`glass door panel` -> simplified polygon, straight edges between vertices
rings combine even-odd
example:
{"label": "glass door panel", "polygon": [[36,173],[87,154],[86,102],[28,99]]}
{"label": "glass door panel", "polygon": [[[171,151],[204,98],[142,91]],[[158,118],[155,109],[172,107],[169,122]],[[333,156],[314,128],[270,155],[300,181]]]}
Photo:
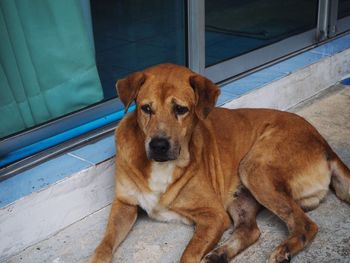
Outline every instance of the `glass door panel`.
{"label": "glass door panel", "polygon": [[244,54],[306,31],[316,27],[318,2],[317,0],[267,0],[263,1],[255,0],[242,1],[238,0],[205,0],[205,21],[206,67]]}
{"label": "glass door panel", "polygon": [[350,0],[339,0],[338,7],[338,19],[343,18],[347,16],[350,16]]}
{"label": "glass door panel", "polygon": [[102,85],[105,100],[116,96],[115,87],[116,80],[125,76],[135,71],[140,70],[152,65],[166,62],[170,62],[184,65],[186,61],[186,52],[185,1],[171,0],[164,1],[162,0],[103,0],[99,1],[91,1],[91,8],[96,54],[96,62]]}
{"label": "glass door panel", "polygon": [[336,23],[336,33],[342,33],[346,31],[350,30],[350,0],[339,0],[338,5],[338,10],[337,17],[338,19]]}

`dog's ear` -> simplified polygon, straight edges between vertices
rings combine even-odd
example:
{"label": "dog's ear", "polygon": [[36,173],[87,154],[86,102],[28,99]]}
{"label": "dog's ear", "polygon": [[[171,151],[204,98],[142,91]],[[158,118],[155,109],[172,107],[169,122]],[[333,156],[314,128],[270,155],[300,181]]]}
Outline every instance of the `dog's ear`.
{"label": "dog's ear", "polygon": [[189,80],[190,84],[194,90],[196,98],[196,105],[195,112],[199,119],[205,119],[209,113],[214,107],[216,103],[216,101],[220,93],[218,86],[208,79],[200,75],[194,75],[189,78]]}
{"label": "dog's ear", "polygon": [[143,84],[144,83],[146,78],[144,73],[140,72],[136,72],[124,78],[119,80],[118,80],[116,84],[116,87],[118,95],[125,107],[125,112],[127,111],[130,105],[136,98],[138,94],[140,88]]}

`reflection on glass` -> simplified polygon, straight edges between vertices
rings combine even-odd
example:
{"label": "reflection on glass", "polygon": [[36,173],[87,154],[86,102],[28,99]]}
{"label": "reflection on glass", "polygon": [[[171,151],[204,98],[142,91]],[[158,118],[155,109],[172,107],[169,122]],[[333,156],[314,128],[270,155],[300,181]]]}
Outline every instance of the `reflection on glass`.
{"label": "reflection on glass", "polygon": [[1,118],[0,133],[0,138],[72,112],[97,102],[104,98],[95,62],[91,39],[89,37],[88,17],[84,15],[83,9],[89,7],[89,0],[81,1],[0,1],[0,8],[0,114]]}
{"label": "reflection on glass", "polygon": [[237,0],[205,0],[206,51],[206,67],[217,63],[243,54],[270,44],[299,33],[304,32],[316,26],[318,0],[264,0],[266,1],[252,0],[243,1]]}
{"label": "reflection on glass", "polygon": [[174,0],[149,0],[145,1],[141,0],[104,0],[100,1],[91,1],[97,65],[103,88],[105,99],[116,96],[115,87],[116,80],[132,72],[142,69],[151,65],[167,62],[171,62],[179,64],[185,64],[185,52],[184,1]]}
{"label": "reflection on glass", "polygon": [[338,5],[338,19],[343,18],[347,16],[350,16],[350,0],[339,0]]}

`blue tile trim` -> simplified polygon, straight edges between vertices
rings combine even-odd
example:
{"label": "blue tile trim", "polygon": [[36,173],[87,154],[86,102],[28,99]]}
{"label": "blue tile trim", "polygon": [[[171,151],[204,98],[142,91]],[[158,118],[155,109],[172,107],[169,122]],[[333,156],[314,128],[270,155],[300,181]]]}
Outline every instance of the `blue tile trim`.
{"label": "blue tile trim", "polygon": [[220,106],[231,101],[234,96],[232,93],[228,92],[224,91],[226,90],[221,90],[220,96],[219,97],[217,101],[217,106]]}
{"label": "blue tile trim", "polygon": [[348,34],[346,35],[331,41],[327,43],[313,49],[309,52],[320,54],[324,56],[328,56],[333,55],[342,51],[349,48],[350,44],[350,34]]}
{"label": "blue tile trim", "polygon": [[66,154],[48,161],[33,168],[23,172],[0,183],[0,208],[5,206],[27,195],[40,190],[81,170],[83,170],[91,166],[91,164],[73,157]]}
{"label": "blue tile trim", "polygon": [[294,72],[317,62],[322,59],[329,57],[347,49],[350,48],[350,34],[348,34],[322,45],[281,62],[273,65],[260,71],[256,72],[227,84],[221,87],[221,93],[216,106],[220,106],[244,94],[248,93],[279,79],[280,79]]}
{"label": "blue tile trim", "polygon": [[311,52],[313,51],[308,51],[281,62],[274,65],[269,68],[274,69],[275,69],[283,72],[289,74],[295,71],[310,65],[330,55],[328,55],[316,53]]}
{"label": "blue tile trim", "polygon": [[[0,182],[0,208],[5,206],[16,200],[33,192],[36,192],[79,171],[101,162],[114,156],[115,152],[113,135],[104,139],[46,162],[33,168],[4,181]],[[221,87],[221,94],[216,105],[220,106],[244,94],[257,89],[271,82],[282,78],[297,70],[305,67],[325,58],[350,48],[350,34],[325,44],[267,68],[227,84]],[[344,79],[343,84],[350,84],[350,79]]]}
{"label": "blue tile trim", "polygon": [[115,147],[114,136],[110,136],[108,137],[103,139],[93,144],[91,144],[84,146],[84,147],[77,150],[71,152],[71,154],[89,162],[95,165],[102,162],[103,161],[110,158],[115,155]]}
{"label": "blue tile trim", "polygon": [[288,74],[276,68],[270,67],[254,73],[246,77],[239,79],[224,86],[220,89],[224,92],[232,95],[231,99],[238,96],[242,95],[250,91],[263,86],[271,82],[283,78]]}
{"label": "blue tile trim", "polygon": [[344,85],[350,85],[350,77],[348,78],[347,78],[343,80],[341,80],[341,83]]}

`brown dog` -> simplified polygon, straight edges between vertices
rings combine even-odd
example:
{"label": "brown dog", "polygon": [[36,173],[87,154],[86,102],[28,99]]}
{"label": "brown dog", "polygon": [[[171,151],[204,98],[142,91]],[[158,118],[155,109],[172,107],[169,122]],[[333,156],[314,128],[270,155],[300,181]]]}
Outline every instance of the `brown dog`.
{"label": "brown dog", "polygon": [[[124,117],[116,131],[116,140],[118,144],[118,153],[116,157],[116,196],[113,202],[105,235],[92,258],[92,262],[110,262],[113,253],[129,232],[137,217],[137,206],[142,207],[150,217],[164,221],[178,220],[195,226],[195,232],[179,262],[213,262],[227,262],[258,239],[260,234],[256,221],[256,216],[260,206],[264,206],[282,219],[288,225],[289,237],[273,251],[267,262],[288,262],[291,257],[308,245],[317,233],[317,225],[303,212],[317,207],[326,194],[331,184],[340,199],[350,203],[350,171],[332,150],[315,128],[302,118],[294,114],[269,109],[247,109],[231,110],[214,107],[220,89],[209,80],[183,67],[170,64],[163,64],[133,74],[117,82],[118,95],[127,109],[134,100],[138,109]],[[210,252],[231,223],[232,218],[235,230],[231,238],[218,248]]]}

